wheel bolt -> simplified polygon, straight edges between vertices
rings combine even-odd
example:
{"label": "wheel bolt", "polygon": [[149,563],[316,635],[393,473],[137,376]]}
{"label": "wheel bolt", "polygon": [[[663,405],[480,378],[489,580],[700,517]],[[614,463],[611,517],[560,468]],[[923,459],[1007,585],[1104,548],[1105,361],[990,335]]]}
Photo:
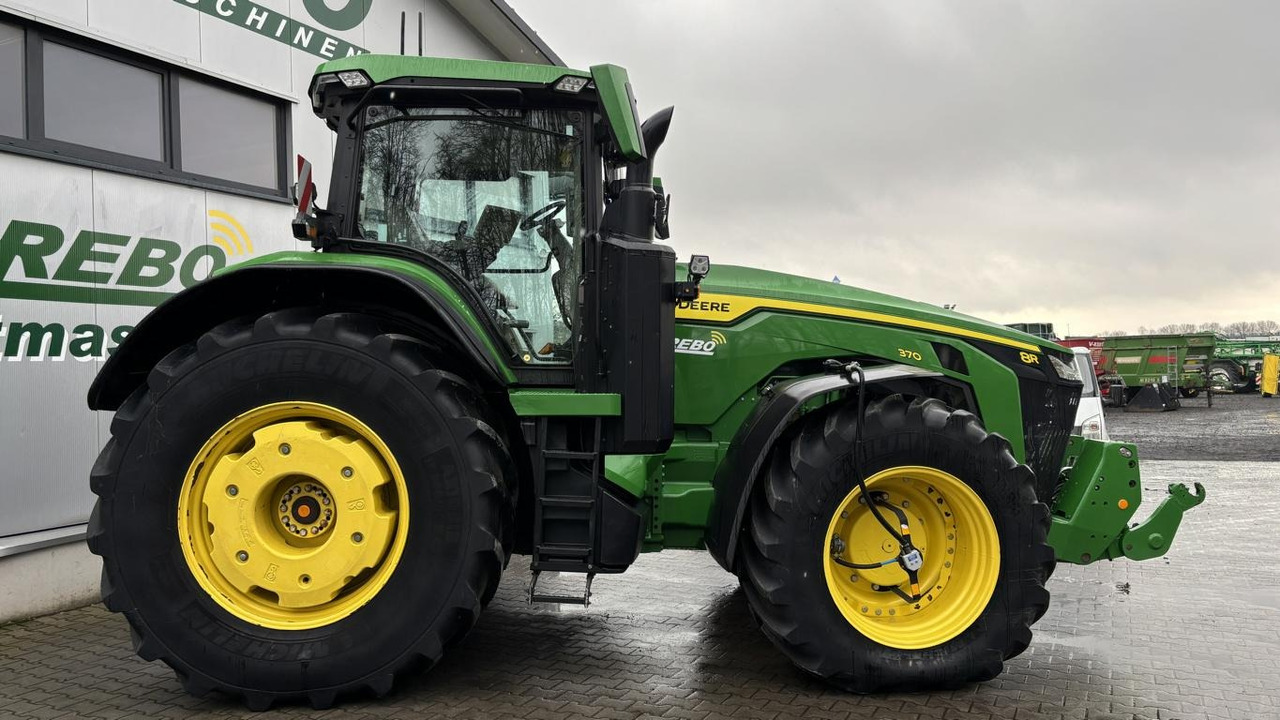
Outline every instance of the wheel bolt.
{"label": "wheel bolt", "polygon": [[238,495],[238,487],[235,485],[231,485],[227,487],[226,491],[229,496],[234,497]]}
{"label": "wheel bolt", "polygon": [[850,575],[850,579],[853,583],[858,581],[858,575],[855,573]]}
{"label": "wheel bolt", "polygon": [[237,552],[236,557],[239,562],[246,562],[249,558],[247,551],[242,550]]}
{"label": "wheel bolt", "polygon": [[311,579],[309,575],[305,575],[300,576],[299,580],[301,584],[306,585],[310,583]]}
{"label": "wheel bolt", "polygon": [[359,532],[354,532],[351,537],[352,541],[357,544],[362,542],[364,538],[363,534]]}
{"label": "wheel bolt", "polygon": [[341,471],[342,476],[345,478],[349,478],[353,476],[354,472],[351,467],[344,467]]}
{"label": "wheel bolt", "polygon": [[291,446],[287,443],[282,443],[279,447],[279,452],[283,455],[289,455],[291,451]]}

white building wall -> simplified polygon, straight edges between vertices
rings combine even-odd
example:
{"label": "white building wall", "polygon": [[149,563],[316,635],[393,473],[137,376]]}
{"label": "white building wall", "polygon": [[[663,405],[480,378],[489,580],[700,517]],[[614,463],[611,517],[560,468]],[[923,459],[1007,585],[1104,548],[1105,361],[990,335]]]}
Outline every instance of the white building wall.
{"label": "white building wall", "polygon": [[[108,435],[110,413],[91,413],[85,406],[86,391],[109,350],[150,308],[145,304],[18,299],[0,290],[0,599],[0,621],[69,604],[68,597],[91,601],[96,593],[96,571],[86,574],[84,552],[48,549],[17,556],[24,544],[87,522],[93,499],[88,486],[89,470]],[[147,237],[171,241],[181,246],[183,257],[229,243],[211,226],[229,216],[238,223],[228,262],[300,246],[288,229],[293,210],[287,200],[271,201],[0,151],[0,234],[16,220],[56,227],[63,239],[62,247],[47,259],[43,270],[18,261],[0,270],[0,282],[54,283],[53,272],[81,231],[110,233],[127,238],[114,262],[86,262],[81,269],[106,273],[108,281],[84,284],[99,301],[111,292],[128,257]],[[334,148],[331,133],[312,113],[305,94],[315,67],[323,58],[201,10],[230,10],[243,0],[155,0],[0,0],[0,10],[175,66],[289,100],[292,151],[311,159],[323,201]],[[367,18],[354,28],[326,33],[371,52],[400,53],[401,12],[406,13],[406,53],[417,54],[420,12],[424,54],[485,59],[504,58],[453,9],[439,0],[352,0],[369,3]],[[17,322],[64,328],[62,353],[7,357],[8,332]],[[324,25],[307,12],[307,0],[255,0],[258,7],[323,31]],[[44,591],[28,584],[46,563],[50,578]],[[73,358],[68,343],[79,338],[79,348],[99,351],[90,358]],[[158,290],[175,293],[182,286],[176,277]],[[322,0],[332,9],[344,6],[347,0]],[[208,272],[208,260],[200,263],[201,276]],[[99,327],[103,342],[94,342]]]}

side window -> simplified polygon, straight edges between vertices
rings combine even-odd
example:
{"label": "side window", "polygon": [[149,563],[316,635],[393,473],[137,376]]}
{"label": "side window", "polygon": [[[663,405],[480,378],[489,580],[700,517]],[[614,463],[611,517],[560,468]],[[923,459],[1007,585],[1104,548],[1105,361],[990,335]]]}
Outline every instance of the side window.
{"label": "side window", "polygon": [[181,170],[195,174],[230,180],[257,187],[275,188],[280,184],[278,158],[277,107],[271,103],[184,76],[179,79],[180,148]]}
{"label": "side window", "polygon": [[365,239],[406,245],[428,253],[452,267],[476,290],[514,352],[529,364],[554,364],[571,362],[580,234],[583,226],[581,113],[543,110],[480,114],[466,110],[372,108],[366,113],[362,147],[361,199],[358,230]]}
{"label": "side window", "polygon": [[20,27],[0,23],[0,135],[15,137],[25,137],[25,76],[24,63],[25,52],[24,31]]}
{"label": "side window", "polygon": [[162,74],[51,42],[44,42],[45,134],[47,138],[156,161],[164,160],[163,103]]}
{"label": "side window", "polygon": [[196,74],[105,43],[71,35],[38,23],[14,19],[0,22],[0,151],[16,151],[54,161],[118,170],[154,179],[254,196],[287,197],[288,102],[253,89]]}

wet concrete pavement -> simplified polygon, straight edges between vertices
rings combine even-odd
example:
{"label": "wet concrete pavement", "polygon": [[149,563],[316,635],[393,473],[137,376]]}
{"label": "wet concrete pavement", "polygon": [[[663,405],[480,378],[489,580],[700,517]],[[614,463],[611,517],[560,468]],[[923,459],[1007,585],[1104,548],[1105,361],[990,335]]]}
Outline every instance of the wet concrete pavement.
{"label": "wet concrete pavement", "polygon": [[[1280,719],[1280,570],[1275,543],[1280,534],[1280,463],[1160,461],[1144,453],[1144,491],[1149,512],[1169,482],[1200,480],[1210,489],[1207,503],[1190,513],[1169,556],[1143,563],[1100,563],[1086,567],[1060,565],[1050,584],[1052,607],[1036,627],[1035,643],[994,681],[951,692],[858,696],[836,692],[794,670],[753,626],[735,580],[701,552],[670,552],[644,556],[626,575],[598,577],[591,609],[527,606],[522,595],[528,576],[525,559],[514,560],[496,599],[469,638],[432,671],[379,701],[351,702],[328,712],[293,706],[258,715],[219,697],[199,699],[185,695],[167,667],[134,657],[123,620],[95,606],[0,627],[0,718],[64,718],[312,717],[341,719],[435,717],[484,718],[786,718],[1066,718],[1074,720]],[[1150,421],[1113,424],[1115,435]]]}

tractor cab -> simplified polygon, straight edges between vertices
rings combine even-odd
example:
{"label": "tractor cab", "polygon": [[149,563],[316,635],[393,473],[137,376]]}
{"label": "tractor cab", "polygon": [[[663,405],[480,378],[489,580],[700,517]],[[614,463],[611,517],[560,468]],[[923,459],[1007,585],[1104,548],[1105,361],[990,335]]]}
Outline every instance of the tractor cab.
{"label": "tractor cab", "polygon": [[[552,66],[430,58],[361,56],[327,63],[318,69],[310,89],[313,109],[337,134],[333,179],[324,208],[302,203],[294,232],[322,251],[386,254],[412,258],[432,268],[466,298],[520,385],[570,388],[581,394],[622,395],[623,416],[603,424],[603,444],[608,451],[660,452],[670,444],[673,411],[674,252],[653,240],[666,237],[666,198],[655,189],[652,163],[672,117],[670,107],[641,125],[625,69],[607,64],[581,71]],[[300,187],[299,197],[314,197],[314,188]]]}

